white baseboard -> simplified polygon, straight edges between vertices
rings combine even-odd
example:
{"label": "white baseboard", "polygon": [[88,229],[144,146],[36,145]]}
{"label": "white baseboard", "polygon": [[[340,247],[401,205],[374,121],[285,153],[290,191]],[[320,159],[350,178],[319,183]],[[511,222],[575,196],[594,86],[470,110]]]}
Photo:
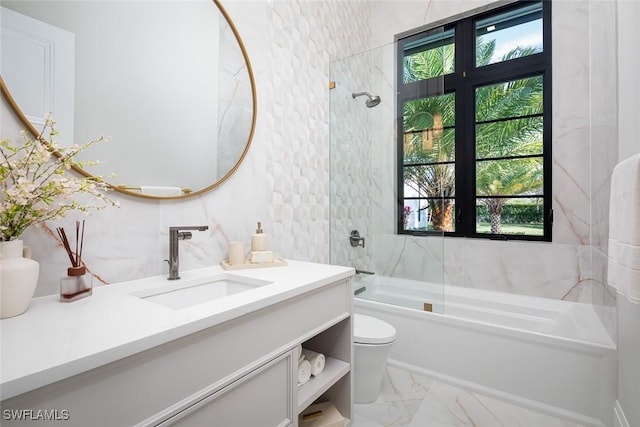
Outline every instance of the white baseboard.
{"label": "white baseboard", "polygon": [[616,403],[614,409],[614,427],[631,427],[629,423],[619,402],[616,399]]}
{"label": "white baseboard", "polygon": [[[474,391],[521,407],[586,426],[591,427],[606,427],[601,420],[570,411],[509,393],[470,382],[454,377],[418,367],[393,359],[388,359],[388,365],[420,374],[430,378],[468,390]],[[628,423],[617,427],[631,427]]]}

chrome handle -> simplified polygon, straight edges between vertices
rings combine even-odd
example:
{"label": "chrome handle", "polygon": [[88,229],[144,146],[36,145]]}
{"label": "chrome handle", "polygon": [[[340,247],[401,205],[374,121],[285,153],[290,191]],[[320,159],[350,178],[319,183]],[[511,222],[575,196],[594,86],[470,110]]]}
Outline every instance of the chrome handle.
{"label": "chrome handle", "polygon": [[192,238],[192,233],[190,232],[178,231],[177,234],[177,239],[180,240],[188,240]]}
{"label": "chrome handle", "polygon": [[360,237],[358,230],[352,230],[349,237],[351,246],[354,247],[362,246],[364,249],[365,245],[365,239],[364,237]]}

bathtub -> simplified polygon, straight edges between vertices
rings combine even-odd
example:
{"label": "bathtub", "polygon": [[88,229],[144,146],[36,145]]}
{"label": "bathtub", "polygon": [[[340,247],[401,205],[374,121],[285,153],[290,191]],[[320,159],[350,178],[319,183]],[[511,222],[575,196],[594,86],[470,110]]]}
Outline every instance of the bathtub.
{"label": "bathtub", "polygon": [[393,325],[397,331],[397,338],[390,355],[389,363],[444,381],[588,426],[612,426],[616,391],[616,348],[591,305],[541,298],[385,277],[375,275],[355,278],[354,287],[356,293],[355,312],[375,316]]}

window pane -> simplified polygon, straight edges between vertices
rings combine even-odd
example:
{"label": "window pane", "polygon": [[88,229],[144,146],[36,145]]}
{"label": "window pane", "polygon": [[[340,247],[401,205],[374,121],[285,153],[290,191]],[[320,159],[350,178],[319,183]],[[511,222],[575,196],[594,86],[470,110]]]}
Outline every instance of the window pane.
{"label": "window pane", "polygon": [[405,131],[420,130],[436,127],[451,127],[455,125],[455,93],[450,93],[441,95],[422,98],[405,102],[403,110],[404,126]]}
{"label": "window pane", "polygon": [[455,195],[455,168],[453,164],[436,164],[438,165],[415,166],[408,166],[404,167],[404,180],[405,188],[408,187],[414,191],[417,196],[422,197],[450,197]]}
{"label": "window pane", "polygon": [[515,119],[476,125],[476,158],[480,159],[513,156],[535,155],[543,153],[543,118],[539,116],[522,119]]}
{"label": "window pane", "polygon": [[497,84],[480,87],[476,89],[476,122],[483,122],[500,119],[521,117],[529,115],[539,115],[543,113],[543,76],[533,77],[505,82]]}
{"label": "window pane", "polygon": [[411,199],[409,200],[405,200],[404,204],[402,218],[403,216],[403,230],[419,230],[426,231],[429,229],[428,224],[428,203],[426,199]]}
{"label": "window pane", "polygon": [[403,193],[405,198],[420,198],[421,194],[416,187],[412,185],[410,186],[405,183],[403,187],[404,187]]}
{"label": "window pane", "polygon": [[543,31],[542,2],[520,8],[486,18],[476,22],[476,66],[478,67],[543,52]]}
{"label": "window pane", "polygon": [[480,197],[485,196],[541,195],[543,190],[543,168],[542,157],[523,158],[504,160],[489,160],[476,162],[476,195]]}
{"label": "window pane", "polygon": [[405,133],[404,140],[404,164],[428,163],[432,163],[452,161],[455,159],[455,153],[453,148],[455,145],[455,130],[435,127],[423,130]]}
{"label": "window pane", "polygon": [[[395,206],[398,217],[394,217],[401,232],[418,235],[444,231],[446,235],[493,238],[491,213],[493,213],[494,233],[512,235],[514,239],[551,241],[551,219],[548,215],[552,196],[549,192],[551,168],[550,120],[547,116],[552,94],[543,90],[551,84],[550,22],[545,22],[551,7],[551,1],[543,0],[506,1],[496,9],[486,9],[476,15],[464,14],[457,21],[447,20],[440,28],[397,35],[396,52],[398,62],[395,77],[397,104],[396,142],[398,151]],[[455,201],[459,215],[456,222]]]}
{"label": "window pane", "polygon": [[450,29],[443,32],[437,32],[414,41],[406,43],[404,49],[404,62],[403,83],[409,83],[422,80],[453,73],[455,68],[454,30]]}
{"label": "window pane", "polygon": [[499,234],[518,235],[543,236],[544,212],[544,207],[542,198],[496,199],[489,198],[477,199],[476,210],[476,233]]}
{"label": "window pane", "polygon": [[404,163],[427,163],[453,161],[455,157],[455,93],[423,98],[405,102],[403,109],[404,145]]}
{"label": "window pane", "polygon": [[451,232],[455,231],[455,203],[454,199],[412,199],[410,200],[405,200],[403,212],[403,218],[404,230],[419,231],[442,231]]}

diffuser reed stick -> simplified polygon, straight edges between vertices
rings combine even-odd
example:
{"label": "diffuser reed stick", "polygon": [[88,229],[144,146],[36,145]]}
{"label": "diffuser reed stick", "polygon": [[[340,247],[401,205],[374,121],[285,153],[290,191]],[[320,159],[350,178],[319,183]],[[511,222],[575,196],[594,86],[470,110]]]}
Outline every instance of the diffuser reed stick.
{"label": "diffuser reed stick", "polygon": [[74,269],[82,269],[82,272],[78,271],[73,274],[69,273],[69,275],[73,275],[84,274],[86,271],[82,261],[82,255],[84,236],[85,222],[83,219],[82,223],[76,220],[76,233],[75,252],[71,247],[70,243],[64,228],[61,227],[55,228],[66,251],[72,266],[69,270]]}
{"label": "diffuser reed stick", "polygon": [[72,266],[67,269],[67,277],[61,279],[60,300],[63,302],[70,302],[88,296],[92,294],[92,276],[85,277],[86,272],[86,268],[82,259],[85,224],[84,219],[82,222],[76,221],[75,228],[75,248],[73,249],[65,231],[62,227],[55,228],[68,256]]}

